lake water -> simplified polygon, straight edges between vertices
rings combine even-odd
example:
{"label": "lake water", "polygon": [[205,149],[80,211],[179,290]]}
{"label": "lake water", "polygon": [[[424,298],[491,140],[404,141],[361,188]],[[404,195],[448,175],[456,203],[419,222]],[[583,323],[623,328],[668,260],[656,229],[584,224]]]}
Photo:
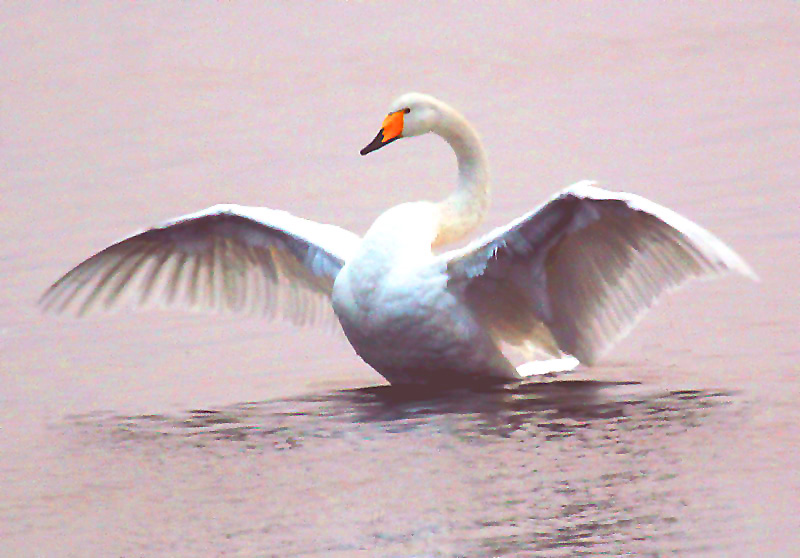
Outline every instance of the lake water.
{"label": "lake water", "polygon": [[[85,3],[76,8],[54,3],[5,2],[0,9],[4,23],[0,87],[0,451],[0,556],[617,556],[794,556],[800,541],[800,391],[798,191],[800,184],[800,14],[793,3],[688,5],[551,3],[482,6],[447,3],[182,4]],[[437,137],[400,142],[362,159],[357,151],[374,137],[391,99],[408,89],[432,93],[460,108],[482,134],[492,164],[495,199],[485,230],[512,220],[563,186],[587,178],[661,202],[714,231],[740,253],[762,278],[758,284],[740,277],[697,283],[668,296],[599,364],[555,381],[444,395],[390,388],[353,354],[341,333],[294,327],[249,316],[211,316],[166,312],[100,314],[80,319],[42,314],[35,302],[48,285],[79,261],[137,229],[220,202],[270,206],[363,232],[381,211],[399,202],[445,196],[456,174],[453,157]]]}

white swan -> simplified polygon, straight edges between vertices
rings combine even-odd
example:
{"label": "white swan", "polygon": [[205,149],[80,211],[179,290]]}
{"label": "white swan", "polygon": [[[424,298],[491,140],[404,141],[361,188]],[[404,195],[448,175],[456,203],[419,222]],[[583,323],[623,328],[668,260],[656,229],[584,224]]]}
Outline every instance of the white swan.
{"label": "white swan", "polygon": [[[269,314],[280,313],[301,324],[314,318],[329,301],[355,351],[391,383],[462,383],[475,380],[513,380],[529,374],[572,369],[579,361],[590,365],[628,331],[660,294],[690,279],[733,270],[755,279],[755,274],[741,258],[711,233],[672,211],[636,195],[606,191],[584,181],[567,188],[536,209],[460,249],[438,253],[433,250],[463,237],[482,221],[489,205],[489,181],[486,157],[476,132],[456,110],[431,96],[411,92],[395,100],[375,140],[361,151],[362,156],[398,139],[433,132],[449,143],[458,158],[458,181],[455,191],[441,202],[412,202],[393,207],[378,217],[363,238],[335,226],[319,224],[273,209],[220,205],[179,218],[120,241],[81,263],[50,287],[41,300],[46,308],[61,310],[73,306],[81,313],[95,306],[110,306],[127,293],[143,303],[155,292],[163,303],[181,302],[212,309],[259,310]],[[516,369],[500,350],[503,343],[520,349],[535,361]]]}

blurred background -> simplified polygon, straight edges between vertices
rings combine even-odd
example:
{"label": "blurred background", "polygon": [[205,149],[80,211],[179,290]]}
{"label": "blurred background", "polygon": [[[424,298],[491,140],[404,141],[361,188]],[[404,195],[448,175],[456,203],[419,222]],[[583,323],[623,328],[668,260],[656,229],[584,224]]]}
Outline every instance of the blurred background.
{"label": "blurred background", "polygon": [[[218,3],[10,2],[0,5],[0,169],[0,520],[1,556],[36,555],[437,556],[587,555],[635,552],[639,555],[790,556],[798,543],[798,315],[798,178],[800,174],[800,15],[797,3],[411,2]],[[35,303],[43,291],[69,268],[123,236],[176,216],[222,202],[273,207],[363,233],[381,211],[400,202],[446,196],[455,178],[455,161],[446,143],[430,135],[361,158],[357,152],[374,137],[393,97],[412,89],[432,94],[460,109],[480,132],[489,155],[496,197],[484,230],[506,223],[572,182],[591,177],[610,189],[634,192],[664,204],[714,232],[741,254],[762,278],[758,285],[739,277],[697,284],[670,295],[596,368],[580,370],[576,378],[639,383],[673,394],[682,390],[729,394],[722,412],[688,434],[680,397],[671,403],[682,419],[669,438],[645,439],[649,459],[674,458],[654,468],[671,483],[667,495],[644,473],[629,506],[589,498],[579,514],[591,527],[593,510],[604,509],[612,519],[605,530],[576,533],[569,501],[552,508],[564,543],[538,548],[548,531],[533,512],[544,496],[532,487],[535,471],[506,486],[524,505],[513,513],[474,505],[496,476],[513,479],[538,454],[553,483],[581,483],[589,492],[603,485],[580,473],[583,458],[601,470],[620,449],[617,443],[583,454],[563,445],[552,448],[493,445],[495,459],[475,466],[479,451],[451,430],[475,432],[466,410],[430,420],[407,436],[391,436],[386,428],[363,430],[340,405],[339,390],[383,384],[382,379],[355,356],[342,335],[266,321],[254,316],[210,316],[160,311],[75,317],[43,315]],[[274,413],[289,413],[307,396],[320,397],[306,415],[316,429],[332,400],[346,433],[328,426],[325,434],[350,440],[345,444],[306,444],[302,453],[277,454],[267,442],[253,442],[249,453],[229,441],[198,450],[170,426],[192,409],[220,409],[246,402],[288,401]],[[141,435],[141,416],[168,417],[145,429],[168,442],[107,440],[124,423]],[[671,519],[642,526],[645,516],[624,514],[646,499],[663,499]],[[633,444],[651,431],[631,429],[616,439]],[[616,461],[620,480],[631,465]],[[88,427],[79,418],[101,416]]]}

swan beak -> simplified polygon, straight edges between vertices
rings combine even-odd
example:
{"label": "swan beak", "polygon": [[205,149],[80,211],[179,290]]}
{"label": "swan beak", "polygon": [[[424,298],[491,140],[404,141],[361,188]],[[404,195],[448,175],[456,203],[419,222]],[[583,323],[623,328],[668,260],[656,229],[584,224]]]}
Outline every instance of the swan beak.
{"label": "swan beak", "polygon": [[360,152],[362,156],[376,150],[401,137],[402,135],[404,120],[404,111],[400,110],[390,114],[385,118],[380,131],[370,144],[363,148]]}

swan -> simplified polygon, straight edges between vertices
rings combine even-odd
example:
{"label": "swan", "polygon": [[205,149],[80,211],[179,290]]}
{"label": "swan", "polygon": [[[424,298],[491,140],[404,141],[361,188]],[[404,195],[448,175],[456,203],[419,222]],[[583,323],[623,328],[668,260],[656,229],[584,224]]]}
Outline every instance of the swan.
{"label": "swan", "polygon": [[[283,316],[298,324],[315,323],[332,310],[356,353],[391,384],[461,384],[477,381],[512,381],[534,374],[571,370],[580,362],[591,366],[634,325],[661,294],[689,280],[733,271],[758,280],[751,267],[721,240],[688,219],[638,195],[605,190],[586,180],[567,187],[530,212],[460,248],[445,251],[444,246],[461,239],[483,221],[491,200],[487,158],[476,131],[458,111],[432,96],[409,92],[394,100],[375,139],[360,151],[363,156],[401,139],[434,132],[455,151],[459,176],[454,190],[444,200],[403,203],[381,214],[362,237],[339,227],[310,221],[279,210],[223,204],[177,218],[121,240],[82,262],[52,285],[41,298],[44,308],[59,312],[72,307],[79,315],[96,307],[110,307],[125,299],[140,305],[154,300],[168,306],[179,302],[191,308],[256,312]],[[507,347],[519,349],[530,361],[516,368],[503,353]]]}

